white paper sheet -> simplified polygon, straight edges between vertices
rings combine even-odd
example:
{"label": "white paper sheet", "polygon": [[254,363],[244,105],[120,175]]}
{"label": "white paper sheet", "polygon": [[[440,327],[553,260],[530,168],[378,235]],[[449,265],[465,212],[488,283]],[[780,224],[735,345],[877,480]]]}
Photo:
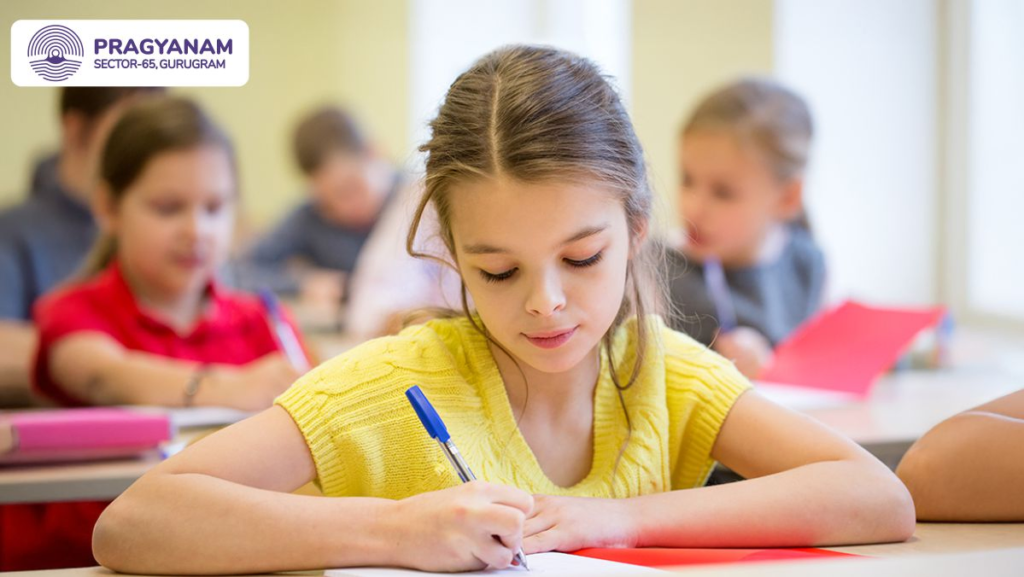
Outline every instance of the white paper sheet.
{"label": "white paper sheet", "polygon": [[540,553],[526,556],[530,571],[516,567],[502,570],[479,571],[459,573],[428,573],[409,569],[387,568],[357,568],[335,569],[324,572],[325,577],[406,577],[416,575],[446,575],[450,577],[457,576],[510,576],[525,577],[533,575],[605,577],[639,575],[637,576],[667,575],[665,571],[647,567],[637,566],[561,553]]}

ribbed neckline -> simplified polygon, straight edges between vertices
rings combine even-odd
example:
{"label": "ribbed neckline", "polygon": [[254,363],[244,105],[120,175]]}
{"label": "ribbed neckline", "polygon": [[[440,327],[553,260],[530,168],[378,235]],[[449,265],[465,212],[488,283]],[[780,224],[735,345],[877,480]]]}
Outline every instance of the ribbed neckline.
{"label": "ribbed neckline", "polygon": [[[592,493],[594,487],[608,482],[622,436],[615,433],[617,429],[625,430],[625,422],[622,417],[614,385],[610,374],[607,353],[599,342],[600,369],[594,397],[592,435],[593,443],[593,453],[589,471],[580,481],[569,487],[560,486],[551,480],[543,470],[533,450],[517,426],[505,386],[499,370],[488,345],[487,339],[474,328],[467,318],[463,329],[467,345],[473,349],[468,358],[481,360],[477,369],[481,396],[485,410],[489,416],[488,423],[494,446],[508,445],[502,453],[514,455],[518,461],[511,465],[521,474],[528,478],[531,485],[548,494],[567,494]],[[621,358],[621,354],[616,350],[616,358]]]}

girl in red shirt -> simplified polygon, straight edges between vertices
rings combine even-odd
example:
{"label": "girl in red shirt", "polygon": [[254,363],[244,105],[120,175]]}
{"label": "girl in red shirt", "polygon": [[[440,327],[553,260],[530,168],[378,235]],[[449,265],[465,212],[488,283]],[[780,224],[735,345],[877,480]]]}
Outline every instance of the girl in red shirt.
{"label": "girl in red shirt", "polygon": [[[41,334],[33,374],[36,389],[62,406],[139,404],[168,406],[217,405],[256,411],[265,408],[299,376],[298,370],[281,351],[265,309],[257,297],[226,291],[213,278],[229,251],[238,194],[234,153],[226,136],[194,103],[174,97],[142,103],[127,112],[111,132],[105,147],[94,209],[103,233],[87,263],[83,278],[41,299],[33,313]],[[91,552],[91,529],[106,503],[65,503],[6,507],[2,512],[0,568],[6,570],[95,565]]]}

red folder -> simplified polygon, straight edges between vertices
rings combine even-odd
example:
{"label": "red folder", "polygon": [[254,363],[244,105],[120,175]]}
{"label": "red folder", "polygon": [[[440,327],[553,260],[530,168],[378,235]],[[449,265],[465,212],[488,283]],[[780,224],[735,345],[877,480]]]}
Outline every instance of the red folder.
{"label": "red folder", "polygon": [[57,410],[12,412],[0,415],[0,463],[81,460],[132,456],[155,448],[172,437],[174,429],[167,414],[146,412],[117,408],[82,408]]}
{"label": "red folder", "polygon": [[779,548],[754,549],[714,548],[653,548],[619,549],[589,548],[575,552],[576,555],[648,567],[668,567],[692,565],[738,563],[783,560],[812,559],[821,559],[833,557],[858,557],[857,555],[812,548],[787,549]]}
{"label": "red folder", "polygon": [[826,311],[804,324],[776,348],[773,359],[762,371],[757,381],[824,389],[865,397],[877,378],[893,366],[902,354],[906,352],[920,332],[939,323],[945,314],[945,308],[905,309],[870,307],[849,300],[839,306]]}

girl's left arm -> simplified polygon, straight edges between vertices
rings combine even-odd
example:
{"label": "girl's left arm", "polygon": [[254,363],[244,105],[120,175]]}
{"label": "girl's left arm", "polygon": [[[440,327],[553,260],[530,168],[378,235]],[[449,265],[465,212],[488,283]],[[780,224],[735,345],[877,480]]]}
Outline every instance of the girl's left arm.
{"label": "girl's left arm", "polygon": [[909,492],[891,471],[862,448],[817,421],[766,400],[754,391],[748,391],[737,400],[722,426],[711,456],[748,480],[740,482],[617,500],[538,498],[524,531],[526,553],[552,549],[566,551],[589,546],[666,547],[805,547],[905,541],[915,530],[914,506]]}

